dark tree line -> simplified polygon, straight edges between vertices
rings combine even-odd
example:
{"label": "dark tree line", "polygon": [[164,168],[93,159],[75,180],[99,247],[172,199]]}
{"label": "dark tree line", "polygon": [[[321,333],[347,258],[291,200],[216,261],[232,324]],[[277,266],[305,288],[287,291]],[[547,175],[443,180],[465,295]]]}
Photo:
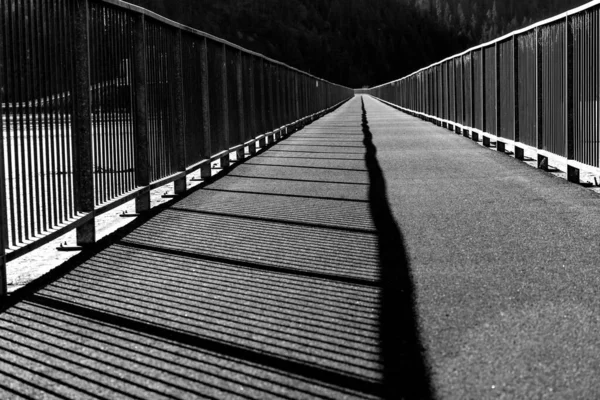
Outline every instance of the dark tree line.
{"label": "dark tree line", "polygon": [[207,32],[334,82],[354,87],[379,84],[402,76],[424,66],[481,42],[584,3],[584,0],[322,0],[129,0],[175,20]]}
{"label": "dark tree line", "polygon": [[456,29],[474,43],[490,40],[502,35],[531,24],[542,19],[547,18],[588,2],[587,0],[453,0],[399,0],[412,5],[433,20],[446,27]]}

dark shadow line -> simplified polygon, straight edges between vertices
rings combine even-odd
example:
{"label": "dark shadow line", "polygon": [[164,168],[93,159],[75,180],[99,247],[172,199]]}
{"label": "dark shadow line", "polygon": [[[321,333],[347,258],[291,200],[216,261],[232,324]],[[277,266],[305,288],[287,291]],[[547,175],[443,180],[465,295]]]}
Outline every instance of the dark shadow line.
{"label": "dark shadow line", "polygon": [[358,161],[362,162],[365,161],[361,158],[362,159],[352,158],[346,158],[324,157],[304,157],[282,156],[263,156],[259,158],[262,159],[269,158],[280,159],[284,159],[293,160],[297,159],[316,160],[321,160],[342,161],[353,161],[357,162]]}
{"label": "dark shadow line", "polygon": [[[290,275],[286,275],[281,278],[287,285],[282,284],[276,289],[281,296],[286,295],[291,298],[308,300],[309,301],[317,299],[328,304],[335,303],[349,294],[354,294],[359,293],[365,302],[369,300],[369,305],[353,305],[352,309],[372,309],[371,302],[376,303],[378,298],[378,293],[374,293],[369,287],[363,287],[361,291],[357,287],[345,288],[336,286],[336,292],[340,295],[331,295],[329,290],[317,290],[312,283],[300,278],[294,279],[292,284]],[[203,277],[216,280],[227,284],[236,278],[226,279],[228,278],[216,272],[208,265],[197,266],[203,269],[202,273],[188,275],[180,271],[185,271],[180,265],[176,268],[169,269],[176,273],[165,274],[163,269],[156,269],[146,262],[140,261],[136,263],[132,260],[130,260],[131,267],[141,271],[160,271],[168,278],[174,279],[176,278],[197,280]],[[90,264],[90,269],[96,270],[102,267],[100,262],[115,263],[110,265],[116,269],[118,261],[110,257],[107,259],[102,259],[96,264]],[[253,282],[254,287],[261,290],[262,295],[272,286],[259,280]],[[163,259],[173,259],[167,254],[161,253],[159,258],[161,263]],[[103,255],[99,255],[94,260],[90,260],[89,263],[93,263]],[[129,249],[123,247],[122,252],[128,252]],[[229,266],[233,271],[237,266]],[[301,289],[301,294],[298,293],[298,289]],[[123,254],[119,252],[119,257]],[[309,294],[304,294],[307,290]]]}
{"label": "dark shadow line", "polygon": [[[304,179],[282,178],[271,177],[261,176],[250,176],[230,174],[228,177],[244,178],[249,179],[262,179],[267,180],[286,181],[297,182],[316,183],[335,184],[348,185],[363,186],[367,186],[370,184],[368,183],[346,182],[336,181],[312,180]],[[286,157],[278,157],[281,158],[288,158]]]}
{"label": "dark shadow line", "polygon": [[36,294],[27,299],[32,303],[102,322],[111,326],[117,326],[162,339],[166,339],[195,348],[216,352],[226,356],[267,366],[295,375],[344,388],[348,388],[367,394],[377,395],[381,393],[381,387],[380,383],[363,379],[357,376],[345,375],[339,372],[313,365],[303,364],[295,361],[232,345],[215,340],[204,338],[135,320],[112,314],[41,296]]}
{"label": "dark shadow line", "polygon": [[[352,140],[340,139],[340,137],[344,137],[347,135],[339,135],[339,137],[314,137],[316,136],[308,137],[297,137],[293,139],[296,140],[290,144],[300,144],[305,142],[308,143],[316,143],[320,144],[327,143],[343,143],[345,147],[346,145],[344,144],[361,143],[363,142],[360,140]],[[336,145],[335,145],[332,147],[341,147]],[[350,146],[353,147],[355,146]]]}
{"label": "dark shadow line", "polygon": [[281,224],[301,227],[322,229],[339,231],[342,232],[346,232],[372,235],[378,233],[374,230],[355,228],[350,228],[321,224],[309,223],[292,221],[272,218],[257,217],[234,214],[223,213],[208,211],[188,209],[173,206],[169,209],[172,211],[176,211],[197,214],[231,218],[239,219],[257,222],[264,222]]}
{"label": "dark shadow line", "polygon": [[367,170],[361,169],[340,168],[326,167],[307,166],[295,165],[289,165],[267,164],[259,163],[261,164],[251,163],[247,163],[244,165],[259,166],[279,167],[290,168],[312,169],[327,170],[345,171],[358,172],[367,172]]}
{"label": "dark shadow line", "polygon": [[360,286],[373,287],[378,287],[377,282],[371,281],[364,279],[313,272],[303,270],[278,267],[221,257],[212,256],[199,253],[195,253],[179,250],[155,247],[136,243],[128,242],[123,240],[118,243],[123,246],[144,250],[163,253],[181,257],[190,258],[213,262],[224,263],[248,269],[272,272],[281,274],[299,276],[325,280],[335,282]]}
{"label": "dark shadow line", "polygon": [[[237,254],[239,258],[244,257],[256,257],[265,258],[277,265],[281,263],[282,250],[285,250],[290,257],[286,261],[286,266],[289,271],[304,271],[308,268],[314,270],[318,269],[336,277],[340,276],[338,272],[341,268],[344,272],[341,276],[364,280],[370,282],[377,273],[376,267],[368,264],[376,258],[376,252],[369,252],[367,257],[359,249],[346,247],[349,257],[339,258],[341,244],[337,241],[325,243],[326,247],[318,248],[318,241],[309,241],[310,237],[304,232],[304,234],[286,238],[290,244],[286,247],[287,242],[280,241],[279,247],[271,245],[268,251],[263,248],[262,253],[258,253],[257,247],[265,244],[264,238],[269,236],[253,236],[251,241],[239,244],[233,254]],[[144,238],[132,238],[134,242],[152,244],[163,248],[182,249],[182,244],[181,240],[165,238],[156,240],[151,237],[172,233],[176,235],[180,234],[175,227],[166,232],[159,227],[152,231],[142,232],[148,237]],[[228,258],[232,251],[230,246],[213,241],[210,250],[211,254]],[[199,233],[192,236],[188,234],[186,248],[194,241],[204,242],[206,237]],[[234,227],[228,232],[242,232],[236,237],[240,240],[244,240],[243,229]],[[282,239],[286,236],[280,231],[272,231]],[[327,235],[322,235],[321,243],[328,240]],[[346,246],[349,242],[342,242],[341,246]],[[365,267],[364,262],[370,267]],[[218,225],[214,229],[218,229]]]}
{"label": "dark shadow line", "polygon": [[361,96],[362,112],[362,124],[364,136],[365,158],[371,184],[369,191],[370,206],[372,218],[379,235],[378,244],[380,269],[381,273],[380,320],[381,358],[383,368],[384,397],[389,400],[404,399],[430,399],[435,397],[426,356],[420,337],[414,285],[409,261],[403,236],[395,220],[387,198],[387,190],[384,175],[376,156],[377,150],[373,142],[373,136],[369,128],[366,109]]}
{"label": "dark shadow line", "polygon": [[[31,381],[33,380],[28,380],[13,374],[7,372],[3,372],[2,375],[21,382],[27,386],[34,388],[45,394],[50,394],[54,396],[58,399],[72,400],[54,389],[54,387],[46,388]],[[31,371],[32,375],[37,373],[31,369],[3,359],[1,362],[9,364],[19,369]],[[44,376],[44,378],[54,382],[57,382],[51,379]],[[19,396],[25,396],[19,393]]]}
{"label": "dark shadow line", "polygon": [[362,146],[354,146],[334,145],[325,145],[309,144],[305,144],[291,143],[285,142],[287,143],[282,143],[283,146],[287,146],[308,147],[317,147],[338,148],[362,148]]}
{"label": "dark shadow line", "polygon": [[[251,320],[261,322],[260,316],[272,318],[268,325],[277,327],[281,333],[288,325],[272,321],[286,319],[302,319],[307,332],[315,333],[319,330],[345,334],[351,325],[340,324],[340,317],[334,327],[326,326],[327,316],[320,310],[305,312],[295,309],[296,313],[285,311],[275,305],[257,301],[253,304],[261,304],[243,308],[243,314]],[[147,298],[152,299],[148,304],[164,306],[164,291],[160,291],[160,282],[151,281],[140,288],[139,284],[143,279],[137,281],[130,277],[119,277],[121,283],[114,284],[114,280],[98,273],[87,273],[88,278],[78,277],[70,277],[69,283],[61,283],[60,289],[67,290],[71,287],[85,289],[88,293],[100,287],[111,291],[119,290],[130,295],[129,299],[137,300],[140,295],[148,294]],[[214,300],[203,297],[202,302],[203,306],[202,311],[208,313],[219,310],[224,317],[231,316],[235,318],[240,317],[235,313],[240,310],[227,302]],[[177,310],[189,311],[190,305],[191,292],[189,297],[174,295],[170,297],[168,308]],[[228,292],[226,296],[229,301],[246,300],[250,299],[232,295]],[[317,333],[321,336],[334,339],[344,339],[344,337],[331,334]],[[354,337],[372,339],[367,335],[353,333]],[[355,339],[345,339],[357,343],[366,344]],[[176,305],[171,308],[170,304]],[[89,286],[93,282],[93,287]],[[111,276],[119,276],[115,274]],[[336,329],[340,327],[344,329]]]}
{"label": "dark shadow line", "polygon": [[[167,370],[158,366],[143,362],[138,359],[132,360],[120,354],[115,354],[97,346],[83,345],[73,340],[40,330],[21,323],[11,321],[16,325],[29,331],[37,332],[45,336],[53,337],[59,340],[70,343],[71,345],[85,347],[105,354],[127,362],[131,362],[145,366],[147,368],[158,370],[164,373],[177,376],[181,379],[185,379],[189,381],[189,377],[172,370]],[[167,396],[166,394],[155,389],[138,383],[132,380],[126,380],[110,372],[102,371],[100,369],[83,364],[79,361],[72,361],[65,357],[47,352],[36,348],[30,345],[26,345],[7,339],[5,339],[24,347],[30,348],[34,351],[41,352],[52,358],[79,365],[85,368],[96,371],[98,373],[107,377],[113,377],[112,380],[119,380],[129,386],[137,387],[162,396]],[[204,398],[205,394],[188,387],[172,382],[166,380],[161,377],[157,378],[135,369],[131,367],[127,367],[122,364],[103,360],[102,363],[116,369],[120,369],[144,378],[156,381],[167,387],[174,387],[186,392],[193,393]],[[39,343],[45,344],[45,347],[56,347],[68,352],[77,354],[80,357],[93,358],[83,352],[74,350],[69,347],[57,345],[51,342],[29,334],[12,331],[13,333],[21,335]],[[156,357],[143,352],[137,351],[86,335],[77,332],[77,336],[83,336],[93,340],[113,346],[149,358],[157,359],[164,362],[168,360],[161,360]],[[123,394],[127,396],[144,399],[108,385],[93,381],[89,378],[78,378],[82,380],[88,380],[92,383]],[[231,394],[251,399],[251,397],[241,395],[236,392],[214,385],[205,382],[202,384],[224,391],[230,392]],[[74,333],[56,327],[52,327],[74,335]],[[214,374],[215,378],[224,379],[223,377]],[[172,395],[167,397],[175,399]],[[201,372],[205,374],[209,374],[205,371]],[[47,323],[42,324],[47,327]]]}
{"label": "dark shadow line", "polygon": [[[186,313],[194,312],[194,316],[188,315],[186,321],[203,323],[204,319],[198,318],[199,315],[217,320],[212,322],[213,326],[209,328],[205,328],[207,332],[223,333],[215,327],[228,328],[222,321],[234,321],[239,318],[244,318],[253,323],[246,323],[236,331],[251,333],[253,328],[258,328],[278,334],[285,335],[287,326],[275,321],[283,320],[275,311],[268,311],[255,307],[245,307],[240,310],[234,307],[216,303],[203,302],[203,306],[183,302],[179,300],[190,300],[177,296],[173,296],[168,300],[164,300],[164,293],[149,289],[144,292],[137,288],[133,288],[129,285],[113,285],[109,282],[97,279],[98,284],[91,287],[89,280],[81,282],[83,278],[72,279],[68,282],[58,285],[47,291],[59,297],[72,292],[71,288],[81,289],[76,292],[85,292],[89,299],[101,305],[104,300],[107,305],[116,298],[109,291],[118,291],[123,294],[121,302],[117,308],[129,310],[120,306],[128,304],[137,307],[139,315],[154,316],[150,311],[165,310],[174,310]],[[339,332],[324,326],[302,324],[304,329],[296,328],[298,332],[295,337],[321,344],[329,345],[333,344],[341,348],[349,350],[356,350],[355,346],[348,345],[352,343],[359,345],[369,345],[368,341],[363,341],[352,338],[340,336],[335,336],[330,332]],[[302,341],[296,341],[288,338],[280,341],[284,343],[302,345]],[[309,319],[311,315],[322,316],[319,312],[312,312],[299,317],[303,319]],[[311,348],[327,352],[326,348],[311,344]],[[261,317],[270,317],[269,326],[264,326],[264,321]],[[166,322],[171,321],[175,323],[179,323],[177,319],[165,319]],[[272,344],[273,347],[285,348],[285,346]],[[336,340],[344,341],[344,344],[335,344]],[[362,352],[371,354],[371,350],[362,350]],[[141,311],[140,307],[147,307],[148,310]],[[239,337],[234,333],[230,333],[231,337]],[[195,302],[199,302],[203,299],[199,297]],[[329,334],[317,331],[329,331]],[[143,301],[143,306],[137,305]],[[358,360],[363,357],[355,356]],[[304,353],[303,349],[297,352]],[[336,354],[347,354],[340,352]]]}
{"label": "dark shadow line", "polygon": [[[187,356],[170,351],[158,346],[151,346],[144,342],[127,339],[82,325],[67,324],[75,329],[68,331],[60,321],[53,325],[45,322],[40,323],[55,330],[59,330],[68,335],[83,337],[95,342],[106,345],[156,361],[173,365],[217,378],[227,380],[233,383],[246,385],[252,387],[256,390],[260,390],[281,396],[281,394],[273,392],[263,387],[250,383],[246,380],[240,379],[236,381],[232,379],[226,379],[216,374],[185,364],[179,363],[165,357],[159,357],[155,354],[136,349],[98,338],[99,334],[119,340],[137,344],[140,349],[152,348],[161,352],[192,361],[197,362],[196,358]],[[134,362],[149,368],[160,371],[165,374],[175,375],[183,379],[190,379],[190,377],[170,369],[166,369],[156,364],[152,364],[135,359]],[[78,342],[28,326],[22,323],[13,322],[19,327],[57,338],[75,345],[81,345]],[[115,351],[107,351],[105,347],[86,345],[88,348],[125,361],[130,360]],[[250,378],[256,378],[250,374],[214,363],[209,363],[205,358],[201,364],[209,364],[222,370],[226,370],[235,375],[245,375]],[[276,385],[309,393],[303,390],[276,381],[261,377],[261,381],[266,381]],[[206,382],[202,384],[246,398],[251,398],[230,390]],[[199,393],[174,383],[161,380],[164,384],[180,388],[187,391],[196,393],[204,398],[206,394]],[[28,310],[28,312],[43,317],[49,318],[48,316]],[[85,329],[89,334],[81,333],[81,329]],[[56,313],[61,311],[51,309]],[[70,315],[63,311],[64,315]],[[293,398],[284,396],[290,400]],[[23,319],[34,321],[28,318]],[[116,364],[120,368],[125,368]],[[151,376],[146,376],[151,380]]]}
{"label": "dark shadow line", "polygon": [[290,194],[271,193],[265,192],[246,191],[232,190],[220,189],[208,187],[204,188],[205,191],[215,191],[222,192],[235,193],[257,195],[272,196],[281,197],[298,198],[313,199],[335,201],[347,202],[360,203],[368,203],[368,200],[350,199],[321,196],[296,195]]}
{"label": "dark shadow line", "polygon": [[[219,317],[217,313],[207,316],[212,319],[210,324],[203,323],[204,319],[197,318],[201,313],[197,311],[196,318],[189,315],[185,320],[168,318],[164,315],[172,315],[174,311],[193,312],[192,310],[173,307],[153,301],[144,302],[142,293],[138,293],[137,298],[129,296],[122,297],[122,301],[117,305],[114,304],[116,299],[98,290],[94,292],[87,290],[88,300],[94,303],[95,308],[120,314],[131,312],[132,308],[136,308],[136,317],[130,319],[145,323],[148,317],[153,319],[157,316],[156,312],[163,316],[162,325],[170,326],[171,324],[182,325],[187,323],[187,327],[203,329],[203,334],[207,336],[224,334],[234,341],[243,340],[251,336],[255,329],[261,329],[265,332],[259,335],[265,337],[260,339],[256,336],[252,338],[253,343],[261,346],[269,346],[274,349],[285,351],[293,351],[304,356],[312,356],[314,351],[319,355],[319,359],[336,362],[354,368],[361,366],[361,362],[371,360],[365,356],[352,355],[352,362],[339,360],[336,356],[348,356],[356,347],[329,342],[321,339],[307,337],[305,331],[303,336],[297,333],[293,337],[297,340],[283,339],[285,331],[247,323],[239,325],[230,333],[231,326],[226,324],[229,318]],[[71,292],[69,287],[86,289],[84,286],[74,285],[63,287],[48,289],[43,298],[59,301]],[[361,350],[363,354],[375,355],[375,350]],[[310,341],[310,345],[305,342],[298,341],[298,337]],[[336,346],[336,351],[329,350],[328,346]],[[158,307],[150,308],[142,308],[147,305],[153,305]],[[362,366],[363,369],[373,371],[373,368]],[[185,334],[186,329],[176,330]],[[342,347],[350,352],[341,352]],[[223,317],[229,313],[222,312]],[[203,337],[208,340],[214,340],[207,337]],[[206,309],[203,313],[206,317]],[[357,343],[358,346],[364,343]],[[347,344],[351,340],[346,340]]]}
{"label": "dark shadow line", "polygon": [[[0,384],[0,391],[4,391],[9,392],[16,396],[15,398],[19,398],[29,400],[36,400],[32,397],[28,396],[23,393],[21,393],[7,386]],[[7,376],[11,376],[9,375],[3,374],[3,375]]]}
{"label": "dark shadow line", "polygon": [[309,154],[336,154],[357,155],[363,155],[363,153],[361,152],[333,152],[321,151],[323,152],[315,151],[302,151],[294,150],[276,149],[274,148],[270,150],[271,153],[280,152],[298,153]]}
{"label": "dark shadow line", "polygon": [[[276,293],[282,296],[277,305],[282,308],[290,308],[294,309],[306,303],[296,300],[301,299],[308,301],[317,301],[318,305],[313,305],[313,307],[320,306],[319,313],[327,313],[328,316],[335,314],[337,318],[346,322],[354,321],[358,318],[369,320],[365,315],[372,310],[373,306],[370,301],[366,304],[362,305],[354,305],[347,307],[340,307],[337,302],[341,300],[340,298],[325,297],[315,293],[298,295],[298,293],[293,291],[291,286],[279,286]],[[189,276],[182,274],[176,276],[175,274],[165,274],[163,270],[150,266],[143,268],[137,265],[133,266],[130,263],[129,270],[137,271],[141,274],[151,272],[163,272],[161,276],[168,278],[174,281],[178,278],[179,287],[188,287],[182,285],[181,280],[196,280],[204,276],[213,284],[222,284],[226,285],[231,284],[231,280],[225,280],[222,274],[218,274],[215,272],[207,272],[200,276]],[[264,305],[265,307],[274,306],[274,302],[269,302],[270,297],[263,294],[271,287],[264,283],[253,282],[251,288],[247,291],[229,288],[228,294],[232,297],[239,299],[248,299],[242,295],[249,295],[253,296],[256,302]],[[103,261],[108,266],[104,269],[110,271],[113,276],[119,276],[123,279],[135,279],[130,275],[120,275],[117,273],[122,271],[113,260]],[[88,270],[100,274],[96,265],[91,264]],[[307,289],[308,286],[299,283],[298,288],[300,290]],[[157,277],[155,281],[149,280],[152,284],[160,283]],[[137,278],[141,281],[149,279],[147,278]],[[335,312],[332,312],[332,306],[335,307]],[[353,309],[354,313],[346,312]]]}
{"label": "dark shadow line", "polygon": [[[22,347],[30,349],[34,353],[36,352],[45,355],[39,358],[28,355],[32,353],[22,354],[12,349],[10,350],[3,349],[3,351],[8,351],[18,356],[39,364],[44,365],[50,369],[60,371],[65,374],[74,376],[78,379],[123,395],[131,397],[135,399],[144,400],[144,398],[124,391],[122,389],[94,380],[90,377],[86,376],[77,370],[73,372],[61,366],[54,365],[47,361],[48,358],[61,361],[61,363],[74,364],[80,368],[84,368],[114,380],[119,379],[123,381],[123,378],[111,372],[110,369],[103,371],[97,367],[90,365],[84,365],[81,361],[73,360],[61,355],[53,354],[45,350],[46,346],[36,348],[29,344],[24,344],[9,338],[4,337],[3,340],[13,343],[17,348]],[[59,347],[54,344],[32,336],[6,328],[2,329],[14,334],[29,338],[40,343],[46,343],[47,347]],[[126,384],[133,386],[164,396],[166,394],[134,382],[125,381]],[[82,352],[77,352],[72,350],[67,351],[83,356]],[[66,384],[63,386],[77,387]],[[87,390],[77,388],[78,390],[85,391]],[[173,396],[167,396],[174,399]]]}
{"label": "dark shadow line", "polygon": [[[330,139],[341,138],[341,142],[346,142],[350,141],[358,143],[362,143],[362,135],[357,128],[355,131],[345,132],[338,132],[333,130],[326,132],[304,132],[298,135],[294,136],[293,140],[299,140],[322,139]],[[353,138],[350,136],[357,136],[357,138]]]}

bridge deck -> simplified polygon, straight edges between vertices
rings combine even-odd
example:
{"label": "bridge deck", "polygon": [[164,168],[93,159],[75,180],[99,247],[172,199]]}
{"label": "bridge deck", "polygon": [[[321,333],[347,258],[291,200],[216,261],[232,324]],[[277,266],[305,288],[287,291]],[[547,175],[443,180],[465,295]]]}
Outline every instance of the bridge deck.
{"label": "bridge deck", "polygon": [[335,111],[259,155],[233,168],[227,175],[166,208],[131,231],[114,237],[86,260],[72,262],[23,295],[23,299],[0,315],[0,397],[70,398],[349,398],[406,397],[483,398],[504,393],[516,398],[557,394],[575,398],[600,393],[599,280],[600,196],[535,169],[364,97],[367,125],[359,96]]}

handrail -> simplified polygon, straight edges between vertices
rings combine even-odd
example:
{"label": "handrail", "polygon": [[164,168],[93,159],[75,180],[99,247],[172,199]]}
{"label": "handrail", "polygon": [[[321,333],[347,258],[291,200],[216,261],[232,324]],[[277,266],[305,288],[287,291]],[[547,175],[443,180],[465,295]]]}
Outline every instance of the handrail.
{"label": "handrail", "polygon": [[211,160],[220,160],[223,167],[229,166],[230,153],[240,159],[275,141],[317,118],[353,95],[353,91],[193,28],[178,23],[140,7],[118,0],[13,0],[14,7],[4,7],[0,17],[0,116],[3,140],[0,162],[0,296],[6,294],[6,263],[76,228],[78,246],[86,246],[95,242],[95,216],[135,199],[137,213],[150,209],[149,191],[154,187],[173,182],[176,194],[185,193],[187,175],[198,170],[203,178],[211,177]]}
{"label": "handrail", "polygon": [[471,53],[472,51],[495,45],[497,43],[510,39],[515,36],[534,30],[539,27],[559,21],[569,16],[580,13],[587,10],[600,5],[600,0],[593,0],[583,5],[537,22],[506,34],[486,42],[479,44],[461,52],[445,58],[411,73],[399,79],[371,87],[370,89],[375,89],[389,84],[392,82],[398,82],[409,78],[433,67],[442,64],[447,61],[452,60]]}
{"label": "handrail", "polygon": [[600,131],[597,118],[600,113],[600,88],[598,75],[600,70],[600,39],[597,34],[600,30],[600,1],[596,0],[439,61],[399,79],[371,88],[366,92],[405,111],[456,131],[477,140],[482,136],[484,145],[489,145],[491,140],[497,141],[497,149],[503,152],[507,145],[514,146],[515,157],[522,159],[526,150],[538,157],[539,168],[547,168],[548,158],[555,158],[567,165],[567,176],[570,181],[579,182],[580,169],[600,175]]}

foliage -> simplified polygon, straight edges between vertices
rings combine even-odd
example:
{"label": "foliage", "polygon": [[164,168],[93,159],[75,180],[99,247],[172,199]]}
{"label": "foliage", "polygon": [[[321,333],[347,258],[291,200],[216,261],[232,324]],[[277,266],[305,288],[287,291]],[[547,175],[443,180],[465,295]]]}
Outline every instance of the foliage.
{"label": "foliage", "polygon": [[173,19],[335,82],[354,87],[377,84],[397,78],[468,47],[531,23],[537,19],[546,17],[583,3],[581,0],[331,0],[129,0]]}

